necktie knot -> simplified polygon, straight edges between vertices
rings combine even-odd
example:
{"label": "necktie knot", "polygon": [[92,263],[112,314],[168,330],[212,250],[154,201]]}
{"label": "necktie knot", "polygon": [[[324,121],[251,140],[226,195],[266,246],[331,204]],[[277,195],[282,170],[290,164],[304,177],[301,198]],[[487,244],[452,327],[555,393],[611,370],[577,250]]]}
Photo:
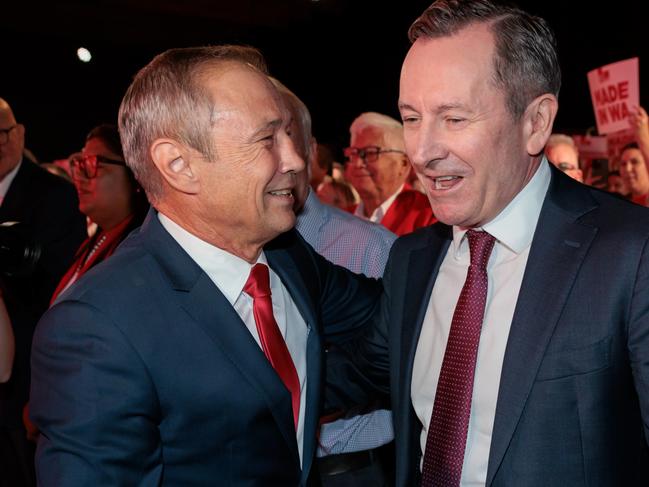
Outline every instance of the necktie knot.
{"label": "necktie knot", "polygon": [[482,269],[486,269],[487,264],[495,242],[495,237],[488,233],[483,231],[468,230],[466,234],[469,242],[471,265],[476,266]]}
{"label": "necktie knot", "polygon": [[243,291],[254,299],[257,298],[271,295],[269,273],[268,267],[263,264],[255,264],[252,268],[249,276],[244,286]]}

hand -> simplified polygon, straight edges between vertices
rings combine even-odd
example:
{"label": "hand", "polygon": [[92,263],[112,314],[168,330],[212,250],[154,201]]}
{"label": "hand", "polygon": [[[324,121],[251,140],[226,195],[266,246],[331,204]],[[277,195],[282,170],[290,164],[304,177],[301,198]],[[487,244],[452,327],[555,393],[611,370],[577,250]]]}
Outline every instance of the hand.
{"label": "hand", "polygon": [[637,106],[636,108],[632,110],[631,118],[630,119],[632,128],[634,129],[636,137],[636,141],[640,144],[642,140],[649,141],[649,117],[647,113],[641,106]]}

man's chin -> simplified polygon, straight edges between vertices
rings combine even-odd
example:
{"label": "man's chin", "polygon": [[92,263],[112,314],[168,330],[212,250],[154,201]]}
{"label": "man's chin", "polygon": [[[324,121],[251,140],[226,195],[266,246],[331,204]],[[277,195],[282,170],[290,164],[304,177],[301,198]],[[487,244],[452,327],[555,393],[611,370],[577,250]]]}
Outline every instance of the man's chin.
{"label": "man's chin", "polygon": [[296,223],[296,218],[295,214],[291,209],[290,213],[274,215],[269,223],[271,227],[274,234],[273,238],[294,228]]}

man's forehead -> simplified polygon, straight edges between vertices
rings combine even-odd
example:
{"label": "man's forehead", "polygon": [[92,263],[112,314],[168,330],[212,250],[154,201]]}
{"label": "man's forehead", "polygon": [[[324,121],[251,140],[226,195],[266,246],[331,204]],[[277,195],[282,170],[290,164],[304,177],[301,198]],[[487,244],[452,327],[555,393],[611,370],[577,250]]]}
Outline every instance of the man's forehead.
{"label": "man's forehead", "polygon": [[4,128],[5,124],[7,127],[16,123],[13,113],[11,109],[8,105],[4,104],[0,104],[0,128]]}
{"label": "man's forehead", "polygon": [[361,129],[354,131],[352,134],[352,140],[362,139],[366,140],[371,139],[382,139],[384,134],[383,130],[379,127],[373,126],[366,126]]}
{"label": "man's forehead", "polygon": [[202,75],[204,85],[211,93],[213,99],[217,104],[230,103],[238,104],[242,102],[252,103],[266,100],[277,105],[281,104],[279,94],[265,76],[257,70],[247,65],[236,63],[206,72]]}
{"label": "man's forehead", "polygon": [[203,83],[210,93],[214,105],[214,109],[211,119],[213,124],[234,124],[242,128],[241,122],[252,132],[287,123],[291,118],[289,109],[283,101],[278,91],[267,78],[255,68],[239,63],[229,63],[231,65],[203,72]]}

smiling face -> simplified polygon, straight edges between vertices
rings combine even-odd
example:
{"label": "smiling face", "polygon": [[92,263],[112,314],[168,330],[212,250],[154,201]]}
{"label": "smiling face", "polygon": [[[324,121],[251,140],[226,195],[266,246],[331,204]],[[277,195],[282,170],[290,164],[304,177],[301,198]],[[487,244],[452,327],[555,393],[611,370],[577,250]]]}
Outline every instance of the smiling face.
{"label": "smiling face", "polygon": [[407,153],[431,203],[435,216],[445,224],[469,227],[484,225],[498,215],[532,177],[539,163],[539,158],[528,155],[526,135],[524,127],[525,113],[518,122],[513,119],[506,106],[506,94],[493,84],[494,39],[486,24],[472,24],[450,37],[432,38],[419,38],[412,46],[404,62],[401,73],[399,107],[404,125],[404,135]]}
{"label": "smiling face", "polygon": [[[410,167],[404,155],[398,152],[381,152],[375,161],[368,162],[359,157],[353,157],[346,164],[346,169],[345,173],[349,181],[358,192],[363,201],[374,200],[379,204],[393,195],[406,180]],[[358,149],[362,149],[373,146],[378,147],[382,150],[402,150],[402,144],[389,141],[381,129],[377,127],[368,126],[357,132],[352,133],[350,146]]]}
{"label": "smiling face", "polygon": [[211,138],[216,160],[210,161],[199,155],[195,156],[192,166],[200,182],[195,211],[197,216],[212,233],[205,239],[236,254],[238,248],[262,245],[295,225],[294,202],[295,172],[304,170],[304,163],[296,151],[290,135],[291,118],[277,91],[262,73],[239,63],[233,63],[219,69],[212,68],[203,73],[204,85],[211,94],[215,108],[215,119],[211,129]]}
{"label": "smiling face", "polygon": [[644,158],[641,151],[636,148],[629,148],[622,153],[620,162],[619,171],[626,186],[634,196],[644,195],[649,193],[649,175]]}

